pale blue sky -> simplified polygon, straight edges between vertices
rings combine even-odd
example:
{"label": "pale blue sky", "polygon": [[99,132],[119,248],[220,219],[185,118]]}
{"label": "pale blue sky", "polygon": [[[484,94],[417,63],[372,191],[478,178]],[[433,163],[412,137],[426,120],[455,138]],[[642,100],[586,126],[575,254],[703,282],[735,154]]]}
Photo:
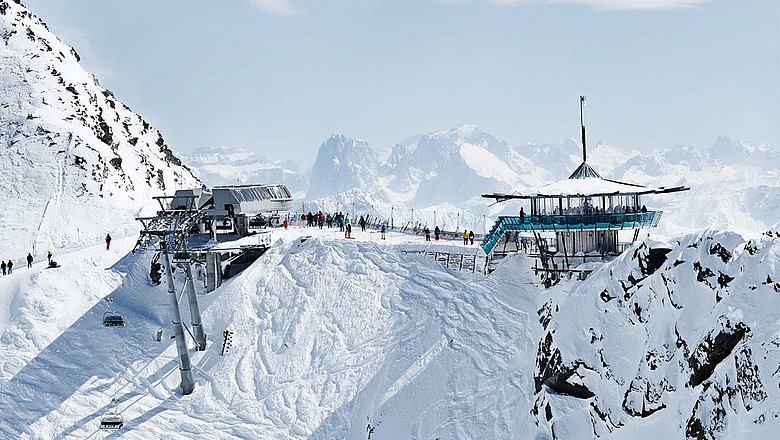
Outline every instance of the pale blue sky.
{"label": "pale blue sky", "polygon": [[201,146],[239,146],[276,159],[294,159],[305,167],[313,162],[317,147],[332,131],[363,139],[380,149],[410,135],[473,123],[512,143],[558,141],[566,137],[579,138],[578,95],[588,95],[587,121],[590,142],[603,141],[618,146],[645,150],[682,144],[708,148],[719,134],[780,147],[780,2],[773,0],[447,0],[225,0],[25,0],[25,4],[80,53],[83,65],[118,97],[160,129],[173,149],[186,152]]}

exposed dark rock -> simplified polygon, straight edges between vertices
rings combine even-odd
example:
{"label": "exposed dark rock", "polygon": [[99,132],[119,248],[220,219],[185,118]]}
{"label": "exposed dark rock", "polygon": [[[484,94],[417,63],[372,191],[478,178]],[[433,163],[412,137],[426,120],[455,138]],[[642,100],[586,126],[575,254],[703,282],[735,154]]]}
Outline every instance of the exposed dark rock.
{"label": "exposed dark rock", "polygon": [[604,289],[600,294],[600,298],[606,303],[616,298],[610,295],[607,289]]}
{"label": "exposed dark rock", "polygon": [[[666,404],[662,400],[663,394],[666,388],[666,379],[660,384],[651,384],[646,378],[640,377],[636,377],[631,383],[624,396],[622,406],[625,411],[632,416],[637,417],[645,418],[660,410],[666,408]],[[641,407],[635,407],[641,401]]]}
{"label": "exposed dark rock", "polygon": [[723,328],[717,334],[713,336],[713,332],[707,335],[694,351],[693,355],[688,358],[688,362],[692,372],[689,384],[693,387],[698,386],[710,377],[719,363],[728,356],[749,330],[749,327],[743,323],[738,323],[736,326]]}
{"label": "exposed dark rock", "polygon": [[540,392],[544,384],[553,391],[557,393],[583,399],[591,398],[595,395],[586,386],[569,382],[568,379],[575,374],[576,370],[583,363],[579,363],[572,367],[563,365],[560,352],[557,348],[552,349],[553,339],[552,334],[548,332],[543,341],[541,341],[537,357],[537,373],[534,378],[536,393]]}
{"label": "exposed dark rock", "polygon": [[112,146],[113,138],[112,131],[110,127],[102,117],[102,115],[98,116],[97,126],[95,130],[95,134],[100,141],[107,145]]}
{"label": "exposed dark rock", "polygon": [[735,356],[735,363],[737,375],[737,389],[742,397],[743,403],[747,411],[753,409],[754,405],[763,401],[767,398],[767,394],[765,390],[759,374],[758,366],[752,362],[751,351],[746,345],[738,351]]}
{"label": "exposed dark rock", "polygon": [[545,331],[548,325],[552,318],[552,301],[548,301],[536,312],[539,316],[539,321]]}
{"label": "exposed dark rock", "polygon": [[728,263],[732,257],[732,253],[726,249],[719,243],[714,243],[716,244],[711,245],[709,251],[710,255],[717,255],[724,263]]}
{"label": "exposed dark rock", "polygon": [[727,385],[723,388],[716,382],[706,384],[704,389],[693,409],[692,414],[686,426],[686,438],[700,440],[713,440],[721,438],[719,434],[725,429],[726,416],[727,414],[726,408],[735,393],[734,389]]}
{"label": "exposed dark rock", "polygon": [[121,170],[122,158],[120,157],[114,157],[116,158],[112,158],[109,162],[115,169],[120,170]]}
{"label": "exposed dark rock", "polygon": [[721,288],[723,288],[727,287],[730,282],[736,278],[731,276],[730,276],[719,271],[718,284]]}
{"label": "exposed dark rock", "polygon": [[701,282],[705,282],[708,278],[714,276],[714,274],[710,268],[703,268],[700,262],[696,261],[693,265],[694,270],[697,274],[697,281]]}
{"label": "exposed dark rock", "polygon": [[683,260],[675,260],[675,262],[673,264],[674,267],[678,266],[685,263],[685,261]]}
{"label": "exposed dark rock", "polygon": [[653,248],[648,250],[647,255],[643,258],[639,258],[639,264],[643,274],[647,276],[654,273],[666,262],[667,258],[666,259],[667,254],[671,252],[671,249],[661,248]]}

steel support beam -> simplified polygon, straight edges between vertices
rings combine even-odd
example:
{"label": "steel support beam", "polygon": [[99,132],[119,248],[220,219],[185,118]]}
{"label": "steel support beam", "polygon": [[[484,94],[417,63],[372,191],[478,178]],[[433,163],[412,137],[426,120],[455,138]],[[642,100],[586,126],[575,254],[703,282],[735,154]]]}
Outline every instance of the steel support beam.
{"label": "steel support beam", "polygon": [[179,367],[181,378],[182,393],[185,395],[191,394],[194,389],[195,385],[191,368],[191,363],[187,349],[178,301],[175,289],[169,255],[165,240],[161,240],[160,244],[165,267],[168,287],[167,289],[171,303],[172,313],[172,322],[174,326],[175,339],[179,361]]}
{"label": "steel support beam", "polygon": [[206,348],[206,336],[202,324],[199,306],[194,285],[190,262],[188,261],[184,263],[184,268],[186,276],[186,288],[188,297],[192,328],[198,351],[204,351]]}

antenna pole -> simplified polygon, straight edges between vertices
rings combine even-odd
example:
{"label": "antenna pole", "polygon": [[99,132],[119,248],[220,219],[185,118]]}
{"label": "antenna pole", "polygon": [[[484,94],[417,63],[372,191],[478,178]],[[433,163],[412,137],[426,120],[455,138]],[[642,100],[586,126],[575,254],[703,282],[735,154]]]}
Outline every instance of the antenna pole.
{"label": "antenna pole", "polygon": [[583,154],[583,162],[586,162],[586,133],[584,121],[584,113],[583,108],[585,104],[586,100],[586,96],[580,95],[580,105],[581,127],[581,134]]}

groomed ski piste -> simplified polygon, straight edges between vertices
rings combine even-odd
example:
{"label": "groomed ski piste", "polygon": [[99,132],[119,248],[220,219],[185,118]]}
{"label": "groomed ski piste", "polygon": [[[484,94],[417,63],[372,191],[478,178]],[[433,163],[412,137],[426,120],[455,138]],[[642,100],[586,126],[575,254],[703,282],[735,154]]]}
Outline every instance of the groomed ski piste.
{"label": "groomed ski piste", "polygon": [[[747,243],[736,234],[705,231],[672,243],[669,257],[647,269],[648,243],[641,242],[583,282],[566,281],[547,291],[540,288],[524,255],[506,258],[490,276],[452,270],[417,252],[430,248],[451,252],[477,251],[456,241],[425,243],[422,238],[393,234],[384,242],[376,232],[355,232],[356,240],[346,240],[338,230],[274,229],[273,247],[250,267],[209,294],[196,281],[209,345],[199,353],[189,339],[196,387],[192,395],[182,396],[165,283],[153,287],[147,274],[152,252],[130,253],[136,238],[116,239],[110,252],[100,246],[57,257],[63,267],[45,270],[45,261],[0,278],[0,436],[7,438],[220,438],[284,439],[489,438],[682,438],[693,414],[709,438],[770,438],[778,426],[780,335],[776,310],[780,304],[779,272],[780,240],[775,236]],[[712,363],[703,340],[743,325],[750,329],[696,387],[688,383],[696,368],[689,359]],[[124,316],[126,327],[105,329],[100,321],[113,297],[113,309]],[[100,418],[112,411],[119,413],[126,424],[118,431],[99,430]],[[596,397],[573,397],[570,384],[581,385]],[[231,344],[222,356],[224,330],[232,331]],[[178,292],[183,273],[175,271]]]}

